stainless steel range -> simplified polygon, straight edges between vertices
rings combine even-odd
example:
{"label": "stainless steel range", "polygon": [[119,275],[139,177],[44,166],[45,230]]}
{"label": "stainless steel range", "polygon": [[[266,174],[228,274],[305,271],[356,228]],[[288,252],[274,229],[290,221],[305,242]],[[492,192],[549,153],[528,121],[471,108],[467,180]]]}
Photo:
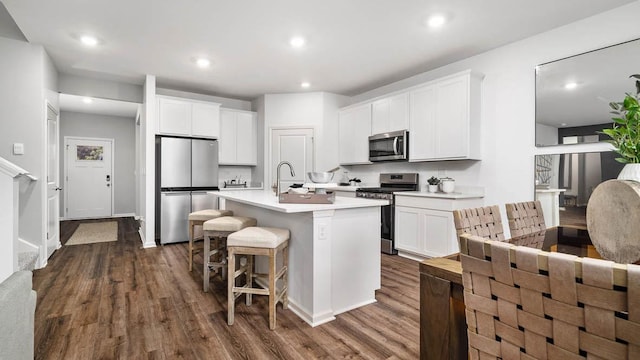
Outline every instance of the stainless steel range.
{"label": "stainless steel range", "polygon": [[390,205],[381,207],[381,248],[383,253],[392,254],[397,254],[394,242],[395,202],[393,193],[403,191],[417,191],[419,187],[418,173],[387,173],[385,174],[380,174],[380,187],[372,188],[360,188],[356,190],[356,197],[389,200]]}

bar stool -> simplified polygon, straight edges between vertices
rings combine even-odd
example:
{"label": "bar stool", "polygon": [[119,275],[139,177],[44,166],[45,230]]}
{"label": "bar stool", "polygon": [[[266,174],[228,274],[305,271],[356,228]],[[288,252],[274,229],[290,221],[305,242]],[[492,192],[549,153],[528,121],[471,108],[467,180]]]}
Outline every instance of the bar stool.
{"label": "bar stool", "polygon": [[202,226],[204,222],[216,218],[223,216],[232,216],[233,212],[229,210],[223,210],[207,209],[190,213],[188,217],[189,227],[189,271],[192,271],[193,267],[193,255],[198,251],[194,251],[193,243],[194,241],[195,226]]}
{"label": "bar stool", "polygon": [[[210,273],[212,269],[219,270],[223,279],[225,279],[226,267],[226,239],[229,234],[251,226],[255,226],[257,222],[255,218],[244,217],[240,216],[222,216],[206,221],[203,225],[204,242],[203,281],[203,291],[207,292],[209,287]],[[211,238],[215,239],[213,249],[211,247]],[[212,260],[212,255],[215,258]]]}
{"label": "bar stool", "polygon": [[[234,320],[235,300],[244,292],[246,304],[251,306],[252,294],[269,295],[269,327],[272,331],[276,326],[276,306],[279,301],[283,303],[283,309],[288,309],[288,299],[287,295],[288,285],[287,281],[288,265],[288,243],[291,232],[287,229],[264,227],[248,227],[228,236],[227,242],[228,262],[228,324],[233,326]],[[268,274],[253,273],[254,256],[269,256],[269,270]],[[253,281],[255,277],[268,278],[268,288],[253,288]],[[235,270],[235,255],[247,255],[247,262],[241,265],[239,269]],[[276,273],[276,254],[282,250],[283,260],[283,267]],[[235,279],[245,273],[246,284],[240,287],[235,286]],[[276,287],[276,281],[282,278],[282,287],[278,294]]]}

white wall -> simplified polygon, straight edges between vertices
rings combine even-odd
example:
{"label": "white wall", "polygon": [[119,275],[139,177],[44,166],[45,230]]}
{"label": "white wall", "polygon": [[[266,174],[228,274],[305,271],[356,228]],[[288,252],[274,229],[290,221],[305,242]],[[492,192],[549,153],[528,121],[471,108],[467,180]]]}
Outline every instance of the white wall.
{"label": "white wall", "polygon": [[377,178],[378,172],[417,169],[421,174],[422,183],[430,173],[440,173],[455,178],[458,184],[485,186],[485,204],[502,204],[507,202],[532,200],[534,195],[534,155],[540,153],[596,151],[610,148],[609,144],[591,144],[537,148],[534,141],[535,133],[534,119],[535,109],[535,65],[640,37],[637,15],[640,11],[640,1],[630,4],[476,56],[358,95],[354,100],[358,102],[470,68],[484,74],[482,108],[482,132],[476,135],[483,139],[482,162],[465,161],[418,165],[414,167],[408,164],[394,165],[352,166],[350,170],[368,179]]}
{"label": "white wall", "polygon": [[143,97],[143,89],[142,85],[91,78],[67,74],[60,74],[59,89],[61,93],[81,96],[85,96],[125,101],[138,103],[142,103]]}
{"label": "white wall", "polygon": [[202,94],[182,91],[170,89],[162,88],[156,88],[156,95],[161,95],[178,97],[196,100],[207,101],[211,102],[220,103],[222,107],[240,110],[252,111],[252,105],[250,101],[229,98]]}
{"label": "white wall", "polygon": [[[313,92],[311,93],[277,94],[268,94],[264,96],[264,164],[269,164],[270,140],[270,129],[275,128],[314,128],[315,146],[315,154],[314,165],[316,171],[326,171],[338,165],[338,109],[349,102],[349,98],[339,95],[322,92]],[[265,166],[265,179],[270,179],[272,170]]]}
{"label": "white wall", "polygon": [[[64,180],[63,171],[66,160],[66,152],[64,148],[64,140],[65,136],[114,139],[114,159],[113,180],[114,202],[113,206],[115,215],[131,214],[135,213],[135,134],[135,119],[131,118],[63,111],[60,115],[60,168],[61,180]],[[64,217],[64,196],[61,196],[60,207],[60,214]],[[63,185],[63,193],[69,190]]]}
{"label": "white wall", "polygon": [[[24,42],[0,37],[0,96],[2,103],[0,107],[0,156],[26,169],[39,178],[37,182],[21,183],[20,194],[19,237],[37,246],[42,246],[46,236],[45,224],[46,208],[45,192],[46,188],[45,99],[49,100],[52,105],[56,107],[57,74],[50,60],[42,47]],[[24,143],[25,155],[12,155],[12,143]],[[46,259],[41,256],[41,267]]]}

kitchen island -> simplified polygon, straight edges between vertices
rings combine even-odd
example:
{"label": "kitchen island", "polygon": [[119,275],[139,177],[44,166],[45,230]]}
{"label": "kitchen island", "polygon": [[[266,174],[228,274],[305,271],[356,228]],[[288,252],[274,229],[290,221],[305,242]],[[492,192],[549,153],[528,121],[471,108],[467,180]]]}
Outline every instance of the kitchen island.
{"label": "kitchen island", "polygon": [[[291,233],[289,244],[289,308],[313,327],[334,319],[337,314],[375,302],[375,290],[380,289],[380,207],[388,204],[387,200],[377,200],[356,198],[336,197],[334,204],[295,204],[279,203],[273,191],[227,191],[211,193],[222,198],[221,207],[233,211],[235,215],[257,218],[258,226],[277,227],[289,229]],[[258,271],[263,272],[267,266],[265,259],[257,259],[256,266]]]}

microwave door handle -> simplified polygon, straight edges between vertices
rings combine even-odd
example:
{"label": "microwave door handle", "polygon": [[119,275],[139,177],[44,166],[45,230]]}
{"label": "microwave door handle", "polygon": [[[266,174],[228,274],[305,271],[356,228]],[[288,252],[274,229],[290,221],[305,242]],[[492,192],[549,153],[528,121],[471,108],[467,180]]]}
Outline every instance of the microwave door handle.
{"label": "microwave door handle", "polygon": [[394,153],[395,155],[399,155],[398,144],[398,136],[394,137],[393,146]]}

